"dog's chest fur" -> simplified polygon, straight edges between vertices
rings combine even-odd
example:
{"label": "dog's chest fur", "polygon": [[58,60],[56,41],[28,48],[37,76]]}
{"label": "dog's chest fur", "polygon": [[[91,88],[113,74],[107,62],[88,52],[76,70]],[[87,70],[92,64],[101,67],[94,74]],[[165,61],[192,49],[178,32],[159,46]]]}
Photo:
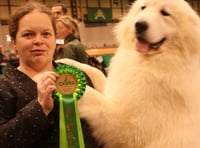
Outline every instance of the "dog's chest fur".
{"label": "dog's chest fur", "polygon": [[[138,55],[123,52],[115,56],[111,64],[111,69],[107,84],[106,86],[105,97],[112,100],[114,103],[112,107],[112,113],[108,108],[108,116],[112,116],[116,120],[108,122],[114,126],[112,127],[119,128],[115,131],[121,131],[119,137],[113,137],[118,138],[123,137],[126,142],[122,147],[134,147],[139,148],[148,145],[148,148],[173,147],[182,148],[182,146],[188,148],[187,145],[194,143],[195,148],[200,146],[197,137],[200,136],[199,131],[199,121],[200,110],[198,109],[200,104],[200,97],[199,72],[198,63],[194,61],[187,65],[176,65],[178,68],[165,65],[167,67],[159,67],[159,63],[155,63],[151,65],[150,62],[156,62],[154,61],[142,61],[136,57]],[[193,139],[188,138],[186,134],[191,135]],[[112,147],[115,145],[108,144],[108,147]],[[122,141],[118,141],[117,144],[122,143]],[[113,135],[118,134],[113,131]],[[130,130],[126,130],[127,127]]]}

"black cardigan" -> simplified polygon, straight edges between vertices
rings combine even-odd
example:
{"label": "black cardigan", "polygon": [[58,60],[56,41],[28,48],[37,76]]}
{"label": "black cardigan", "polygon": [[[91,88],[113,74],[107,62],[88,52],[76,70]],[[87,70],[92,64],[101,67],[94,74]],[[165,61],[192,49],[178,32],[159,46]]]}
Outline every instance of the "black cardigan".
{"label": "black cardigan", "polygon": [[[6,69],[4,74],[0,75],[0,146],[4,148],[59,148],[59,106],[57,102],[55,102],[54,109],[46,118],[37,100],[37,90],[36,83],[26,75],[18,70],[12,65],[8,65]],[[85,148],[97,148],[102,146],[97,144],[96,140],[92,137],[90,128],[84,119],[81,119],[82,126],[85,144]],[[88,81],[88,85],[92,85],[91,81],[87,77]]]}

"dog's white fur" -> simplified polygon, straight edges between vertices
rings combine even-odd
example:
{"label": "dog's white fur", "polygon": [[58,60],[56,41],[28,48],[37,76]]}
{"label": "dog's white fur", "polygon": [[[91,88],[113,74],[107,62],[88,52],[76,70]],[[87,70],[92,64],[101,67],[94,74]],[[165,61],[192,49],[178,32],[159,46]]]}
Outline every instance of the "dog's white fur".
{"label": "dog's white fur", "polygon": [[[139,0],[134,3],[129,12],[116,27],[116,34],[119,41],[119,47],[111,62],[110,70],[106,84],[104,93],[101,93],[89,87],[88,87],[84,96],[79,103],[80,116],[86,119],[91,126],[94,132],[94,136],[107,148],[200,148],[200,55],[200,20],[196,14],[184,0]],[[146,21],[149,27],[144,36],[145,40],[151,43],[157,43],[161,38],[166,38],[165,42],[160,46],[159,50],[151,50],[144,52],[136,52],[136,45],[138,41],[135,34],[135,23],[139,21]]]}

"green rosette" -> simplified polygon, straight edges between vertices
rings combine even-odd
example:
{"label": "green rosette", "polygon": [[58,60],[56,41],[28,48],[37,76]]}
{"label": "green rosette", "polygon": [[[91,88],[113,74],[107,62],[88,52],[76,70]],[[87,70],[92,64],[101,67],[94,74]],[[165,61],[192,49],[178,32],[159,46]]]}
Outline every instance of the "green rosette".
{"label": "green rosette", "polygon": [[77,100],[81,98],[85,91],[86,87],[86,78],[83,72],[77,68],[73,66],[67,65],[61,65],[57,67],[56,67],[54,71],[59,74],[59,76],[56,81],[56,85],[57,89],[55,90],[53,94],[53,98],[58,101],[59,101],[59,114],[60,122],[59,120],[60,135],[59,140],[60,138],[60,148],[84,148],[84,141],[82,131],[79,114],[78,115]]}

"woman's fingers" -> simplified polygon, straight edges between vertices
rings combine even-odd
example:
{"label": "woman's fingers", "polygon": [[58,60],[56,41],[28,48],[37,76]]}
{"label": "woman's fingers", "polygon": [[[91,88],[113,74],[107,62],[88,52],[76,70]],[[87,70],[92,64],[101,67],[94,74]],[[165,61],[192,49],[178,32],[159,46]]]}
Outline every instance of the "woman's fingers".
{"label": "woman's fingers", "polygon": [[48,113],[53,109],[53,105],[52,92],[56,89],[56,85],[55,83],[56,79],[58,76],[59,75],[54,72],[43,72],[45,73],[41,73],[35,76],[33,79],[37,84],[38,96],[38,101],[40,104],[42,108],[44,113],[46,114],[44,115],[48,115]]}

